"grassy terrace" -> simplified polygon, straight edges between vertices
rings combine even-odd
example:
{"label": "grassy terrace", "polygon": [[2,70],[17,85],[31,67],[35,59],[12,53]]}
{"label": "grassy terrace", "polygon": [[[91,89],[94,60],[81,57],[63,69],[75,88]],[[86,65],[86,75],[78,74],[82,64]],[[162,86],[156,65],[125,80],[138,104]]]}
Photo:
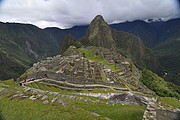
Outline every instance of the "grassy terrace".
{"label": "grassy terrace", "polygon": [[160,100],[164,106],[170,105],[171,106],[176,107],[174,108],[179,108],[180,110],[180,102],[176,99],[168,97],[160,97]]}
{"label": "grassy terrace", "polygon": [[115,104],[113,107],[112,103],[110,103],[107,105],[104,103],[94,103],[79,101],[73,101],[65,100],[72,104],[76,106],[80,107],[89,111],[92,112],[96,113],[102,116],[107,117],[113,120],[141,120],[145,109],[145,107],[132,105],[121,105]]}
{"label": "grassy terrace", "polygon": [[114,72],[117,72],[121,70],[114,65],[106,64],[106,66]]}
{"label": "grassy terrace", "polygon": [[[45,91],[58,92],[67,94],[69,93],[73,94],[71,93],[78,93],[77,91],[71,90],[62,90],[59,88],[55,87],[51,85],[46,84],[48,83],[38,82],[34,82],[26,85],[28,87],[32,87],[38,89],[44,90]],[[97,89],[93,89],[92,91],[84,90],[79,92],[84,93],[124,93],[121,91],[114,90],[110,88],[105,88],[101,89],[95,88]],[[115,86],[113,87],[117,87],[119,86]],[[122,88],[124,87],[119,87]],[[126,88],[125,86],[124,88]]]}
{"label": "grassy terrace", "polygon": [[76,109],[70,106],[65,107],[61,105],[49,104],[45,104],[26,99],[21,101],[15,100],[9,100],[6,98],[0,100],[1,119],[10,120],[73,120],[77,119],[79,120],[83,120],[88,119],[86,120],[99,119],[97,120],[102,119],[101,117],[97,117],[90,114],[90,112],[84,109],[80,108],[78,108]]}
{"label": "grassy terrace", "polygon": [[120,71],[121,70],[114,65],[108,64],[108,62],[107,61],[103,59],[101,55],[94,55],[96,54],[96,50],[94,49],[90,49],[92,50],[84,50],[80,52],[83,56],[84,54],[84,58],[85,57],[89,60],[103,63],[107,66],[105,67],[107,67],[113,71],[116,72]]}
{"label": "grassy terrace", "polygon": [[[84,96],[75,95],[73,96],[86,98],[94,100],[98,100],[101,102],[94,103],[87,101],[82,101],[74,99],[74,100],[66,98],[66,97],[55,96],[50,94],[43,94],[49,97],[46,99],[50,101],[56,97],[61,100],[70,104],[67,106],[63,106],[59,103],[56,102],[52,103],[43,104],[43,103],[31,100],[27,98],[25,99],[21,99],[20,97],[13,99],[9,98],[9,93],[8,96],[1,96],[0,103],[0,120],[54,120],[104,120],[106,116],[107,117],[113,120],[141,120],[145,109],[145,107],[132,105],[124,105],[114,104],[110,103],[106,104],[107,100],[101,100],[97,98]],[[52,86],[48,86],[48,85],[42,83],[36,82],[37,83],[32,83],[27,86],[31,87],[44,90],[52,91],[56,91],[60,93],[65,95],[69,94],[73,95],[73,93],[79,93],[76,91],[72,91],[62,90]],[[7,89],[6,93],[7,92],[11,91],[13,94],[17,92],[17,90],[27,94],[30,96],[35,94],[29,91],[25,92],[24,92],[22,87],[18,86],[19,85],[14,84],[12,80],[8,80],[10,81],[6,81],[0,82],[0,88],[5,87],[3,88]],[[111,89],[96,89],[92,91],[80,91],[82,92],[99,93],[114,92],[116,92]],[[90,113],[96,113],[100,115],[101,116],[95,116]],[[8,87],[2,86],[4,85],[9,85]],[[77,108],[72,107],[77,105]]]}
{"label": "grassy terrace", "polygon": [[[22,119],[31,120],[76,120],[74,119],[81,120],[98,120],[105,119],[102,117],[107,117],[113,120],[141,120],[143,115],[144,109],[146,108],[139,106],[133,106],[127,105],[121,106],[123,105],[117,105],[113,106],[100,103],[93,103],[81,101],[70,100],[63,98],[59,98],[62,100],[66,102],[70,103],[70,106],[62,106],[61,104],[55,103],[44,104],[40,102],[36,102],[31,100],[26,99],[24,100],[17,100],[19,99],[9,100],[8,98],[4,98],[0,100],[1,119],[2,117],[6,120],[24,120]],[[90,114],[92,112],[96,113],[102,116],[99,117],[93,116],[94,115]],[[79,108],[73,108],[72,105],[74,105],[78,107]]]}
{"label": "grassy terrace", "polygon": [[101,55],[95,55],[96,50],[94,49],[90,50],[92,51],[88,50],[84,50],[80,52],[83,56],[84,54],[84,58],[85,57],[89,60],[103,63],[109,63],[107,61],[103,59]]}

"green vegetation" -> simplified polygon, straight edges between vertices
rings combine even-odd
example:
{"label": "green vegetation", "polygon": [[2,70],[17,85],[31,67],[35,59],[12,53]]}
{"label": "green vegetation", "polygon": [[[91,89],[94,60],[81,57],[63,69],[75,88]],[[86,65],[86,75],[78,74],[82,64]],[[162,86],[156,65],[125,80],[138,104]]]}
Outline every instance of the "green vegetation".
{"label": "green vegetation", "polygon": [[9,79],[11,80],[0,81],[0,83],[6,84],[6,85],[19,86],[15,84],[13,79]]}
{"label": "green vegetation", "polygon": [[140,78],[140,81],[147,86],[147,87],[156,92],[157,95],[167,97],[174,97],[178,99],[180,99],[180,87],[173,84],[165,81],[164,79],[160,77],[156,74],[152,72],[151,71],[141,67],[139,67],[142,71],[142,78]]}
{"label": "green vegetation", "polygon": [[102,69],[101,74],[102,80],[105,82],[107,82],[107,78],[103,70]]}
{"label": "green vegetation", "polygon": [[28,99],[18,101],[16,100],[9,100],[6,98],[0,100],[0,109],[2,118],[6,120],[24,120],[22,119],[31,120],[70,120],[70,119],[74,120],[76,119],[81,120],[88,119],[86,120],[99,119],[103,119],[100,117],[96,117],[90,114],[90,112],[85,110],[81,108],[78,108],[76,109],[70,106],[65,107],[61,105],[45,104],[38,102],[37,102],[30,100],[26,100]]}
{"label": "green vegetation", "polygon": [[180,85],[180,80],[179,82],[180,76],[180,61],[179,63],[180,59],[180,38],[178,37],[175,39],[171,39],[167,41],[162,43],[154,48],[154,52],[156,55],[162,66],[164,71],[167,72],[167,76],[165,78],[166,80],[174,83],[178,85]]}
{"label": "green vegetation", "polygon": [[61,54],[65,52],[69,47],[73,45],[74,46],[77,48],[80,48],[81,47],[81,43],[74,39],[72,35],[67,35],[64,40],[62,44],[60,52]]}
{"label": "green vegetation", "polygon": [[[97,113],[103,116],[105,116],[111,119],[116,120],[142,120],[142,117],[144,113],[145,107],[140,106],[124,105],[114,105],[116,106],[102,104],[98,103],[97,104],[87,103],[81,103],[81,107],[88,110],[89,111]],[[79,102],[78,104],[80,104]]]}
{"label": "green vegetation", "polygon": [[61,42],[64,38],[65,35],[60,31],[55,34],[49,29],[48,30],[46,29],[42,30],[35,26],[27,24],[6,23],[1,23],[0,21],[0,74],[0,79],[3,80],[20,77],[19,76],[22,74],[35,62],[39,61],[48,56],[52,56],[57,54],[60,48]]}
{"label": "green vegetation", "polygon": [[83,44],[81,45],[90,46],[101,47],[108,48],[112,50],[115,50],[116,49],[114,40],[113,40],[111,32],[111,28],[109,26],[104,20],[102,16],[99,15],[95,17],[90,24],[87,30],[87,31],[86,35],[79,41]]}
{"label": "green vegetation", "polygon": [[159,71],[160,66],[159,63],[155,57],[151,49],[145,47],[140,38],[136,36],[135,35],[120,31],[117,31],[113,29],[112,32],[112,36],[118,49],[118,52],[121,53],[126,57],[130,59],[135,63],[139,65],[143,66],[155,72]]}
{"label": "green vegetation", "polygon": [[[59,97],[52,94],[47,93],[43,95],[48,96],[48,98],[43,100],[47,100],[50,101],[54,98],[56,97],[61,100],[66,102],[70,104],[68,106],[64,106],[57,102],[44,104],[40,102],[35,101],[28,99],[23,99],[20,97],[16,97],[18,98],[11,99],[11,96],[15,94],[17,90],[20,92],[20,91],[29,96],[34,95],[38,95],[37,93],[33,93],[30,91],[26,91],[26,92],[19,86],[15,84],[14,84],[13,80],[7,80],[9,81],[4,81],[0,82],[4,84],[5,85],[9,85],[6,89],[5,94],[1,95],[0,104],[0,118],[3,120],[18,120],[22,119],[31,120],[47,120],[45,119],[52,120],[56,119],[63,120],[72,120],[76,119],[81,120],[87,119],[85,120],[102,120],[106,119],[103,117],[111,118],[109,119],[116,120],[120,120],[118,119],[125,120],[141,120],[145,109],[146,108],[142,106],[130,105],[123,105],[113,104],[104,100],[98,99],[98,98],[76,95],[72,94],[73,92],[71,91],[61,90],[57,88],[38,82],[32,83],[27,86],[32,87],[39,89],[51,91],[55,91],[57,90],[62,94],[67,95],[67,93],[77,97],[87,98],[92,100],[99,101],[94,103],[93,102],[69,99],[65,97]],[[91,93],[102,93],[117,92],[111,89],[95,89],[92,91],[89,92]],[[90,113],[96,113],[100,115],[101,116],[95,116]],[[83,92],[88,92],[90,91],[80,91]],[[76,108],[74,107],[72,106],[76,106]],[[76,93],[78,93],[77,90]]]}
{"label": "green vegetation", "polygon": [[108,64],[106,64],[107,67],[113,71],[116,72],[120,71],[121,70],[114,65]]}
{"label": "green vegetation", "polygon": [[163,105],[168,106],[166,105],[170,105],[176,108],[179,108],[180,110],[180,103],[177,99],[168,97],[160,97],[160,101]]}
{"label": "green vegetation", "polygon": [[100,54],[95,50],[97,49],[91,49],[87,50],[80,50],[80,52],[83,56],[89,60],[97,62],[105,63],[108,68],[115,72],[116,72],[120,71],[120,69],[116,67],[117,66],[111,64],[107,64],[108,62],[102,58],[101,54]]}
{"label": "green vegetation", "polygon": [[96,49],[94,49],[84,50],[80,49],[80,53],[86,58],[89,60],[103,63],[109,63],[103,59],[101,55],[97,53]]}

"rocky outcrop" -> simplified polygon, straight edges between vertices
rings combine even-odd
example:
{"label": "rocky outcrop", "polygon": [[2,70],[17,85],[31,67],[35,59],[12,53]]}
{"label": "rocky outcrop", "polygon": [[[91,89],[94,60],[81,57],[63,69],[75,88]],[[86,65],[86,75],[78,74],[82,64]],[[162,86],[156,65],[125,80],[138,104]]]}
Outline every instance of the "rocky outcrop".
{"label": "rocky outcrop", "polygon": [[116,95],[115,95],[109,98],[109,102],[117,103],[121,104],[134,105],[144,105],[145,106],[146,105],[148,101],[142,97],[136,95],[130,92],[125,93]]}

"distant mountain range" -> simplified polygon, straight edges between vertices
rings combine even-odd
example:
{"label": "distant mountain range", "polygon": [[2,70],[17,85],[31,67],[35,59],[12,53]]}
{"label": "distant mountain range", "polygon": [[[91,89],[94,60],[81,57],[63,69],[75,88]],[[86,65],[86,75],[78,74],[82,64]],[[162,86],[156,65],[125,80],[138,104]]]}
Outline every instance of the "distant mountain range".
{"label": "distant mountain range", "polygon": [[[59,53],[63,41],[66,35],[71,34],[75,39],[79,39],[85,36],[88,26],[76,26],[72,28],[68,29],[51,28],[41,29],[35,26],[27,24],[5,23],[0,23],[0,73],[1,71],[0,79],[2,80],[17,77],[21,74],[35,62],[41,60],[46,57],[55,55]],[[134,34],[137,36],[131,35],[134,40],[141,40],[145,45],[153,50],[161,65],[163,69],[167,74],[166,79],[179,84],[178,75],[180,78],[180,63],[177,61],[180,61],[180,53],[179,55],[180,47],[180,19],[175,19],[165,22],[160,21],[156,22],[147,23],[143,21],[136,21],[110,25],[110,27],[117,30],[112,30],[112,35],[117,37],[119,33],[126,35],[128,33],[120,32],[115,31],[119,30]],[[131,49],[130,45],[128,49],[132,51],[136,51],[138,49]],[[126,54],[127,50],[122,50],[122,48],[120,52]],[[134,56],[135,62],[140,57]],[[118,39],[115,44],[120,43]],[[117,46],[123,47],[121,43]],[[131,43],[133,47],[136,44]],[[152,66],[150,62],[148,66]],[[89,35],[85,38],[90,37]],[[154,53],[148,52],[150,54]],[[148,56],[145,57],[149,59]]]}

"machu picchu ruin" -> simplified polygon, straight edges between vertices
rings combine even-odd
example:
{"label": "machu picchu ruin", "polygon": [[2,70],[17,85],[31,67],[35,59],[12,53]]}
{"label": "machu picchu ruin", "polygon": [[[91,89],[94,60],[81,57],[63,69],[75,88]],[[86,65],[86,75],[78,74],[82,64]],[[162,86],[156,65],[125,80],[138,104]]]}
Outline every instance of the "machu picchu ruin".
{"label": "machu picchu ruin", "polygon": [[[35,61],[35,63],[16,79],[11,79],[3,81],[0,81],[0,120],[80,120],[179,120],[180,116],[180,87],[170,82],[166,81],[155,73],[158,69],[160,64],[157,61],[152,51],[144,45],[139,37],[132,34],[112,29],[105,21],[101,15],[97,15],[92,21],[83,37],[77,40],[71,35],[69,34],[65,37],[56,55],[49,57],[43,57]],[[30,43],[28,43],[30,49]]]}
{"label": "machu picchu ruin", "polygon": [[[95,97],[101,99],[97,101],[104,104],[111,104],[113,107],[115,104],[128,105],[135,105],[148,107],[142,118],[144,120],[152,119],[154,120],[161,117],[159,111],[164,110],[167,114],[171,114],[173,118],[178,118],[178,109],[172,108],[164,108],[159,101],[159,97],[157,97],[155,92],[151,90],[146,86],[138,80],[142,77],[142,72],[134,65],[132,61],[117,53],[106,48],[89,46],[84,48],[77,48],[74,46],[70,46],[65,52],[64,54],[46,58],[46,59],[40,62],[34,63],[32,67],[25,72],[18,80],[21,85],[30,90],[32,86],[36,85],[36,88],[46,90],[45,87],[39,87],[44,86],[53,87],[59,90],[76,91],[74,94],[66,95],[63,94],[50,92],[50,94],[58,94],[58,96],[65,97],[72,100],[77,99],[81,101],[89,101],[93,103],[98,102],[86,98],[76,97],[77,95],[80,96]],[[51,101],[55,101],[65,106],[71,105],[66,101],[58,100],[58,98],[53,98]],[[42,101],[42,100],[46,98],[44,95],[41,101],[46,104],[51,102],[47,100]],[[30,96],[30,99],[38,100],[38,97],[34,96],[34,97]],[[92,91],[97,91],[95,90],[99,90],[102,92],[95,93]],[[68,56],[66,53],[66,51],[72,54]],[[108,102],[102,102],[101,100],[105,100]],[[74,108],[78,106],[73,105]],[[87,90],[89,92],[83,92]],[[155,107],[149,107],[153,105]]]}
{"label": "machu picchu ruin", "polygon": [[[71,52],[76,51],[80,52],[70,56],[64,56],[58,55],[37,63],[34,63],[32,68],[28,69],[19,79],[18,81],[22,81],[22,85],[27,83],[23,81],[30,81],[32,78],[36,80],[41,79],[45,82],[50,81],[55,84],[57,83],[54,81],[65,83],[65,82],[75,84],[80,84],[84,85],[84,88],[86,88],[86,84],[89,85],[94,85],[99,84],[109,86],[116,86],[118,90],[118,88],[136,91],[140,91],[149,94],[154,94],[154,93],[141,83],[139,81],[140,76],[141,78],[141,73],[132,62],[119,54],[112,52],[108,49],[104,48],[92,47],[81,48],[77,49],[76,47],[72,46],[70,46]],[[129,86],[126,84],[127,82]],[[53,80],[54,82],[51,81]]]}

